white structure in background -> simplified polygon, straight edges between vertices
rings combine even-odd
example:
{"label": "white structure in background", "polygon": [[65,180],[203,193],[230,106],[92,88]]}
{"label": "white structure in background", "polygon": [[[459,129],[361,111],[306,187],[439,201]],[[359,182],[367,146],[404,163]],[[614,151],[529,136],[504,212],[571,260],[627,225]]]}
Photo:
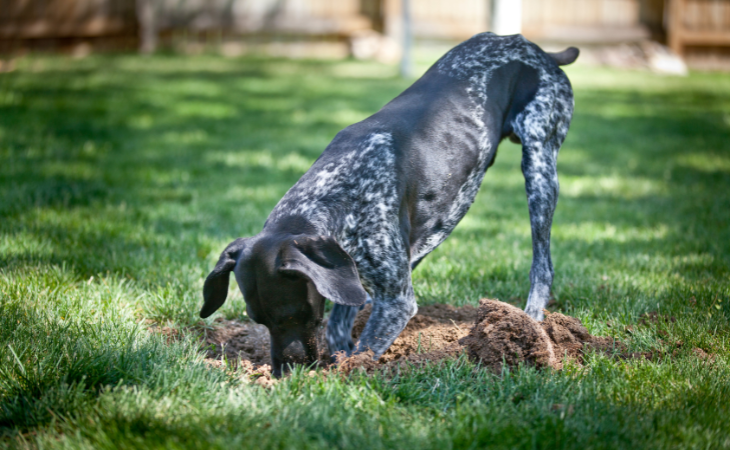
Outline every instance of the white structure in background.
{"label": "white structure in background", "polygon": [[499,35],[507,35],[518,34],[522,32],[522,0],[493,0],[492,5],[492,22],[491,31]]}
{"label": "white structure in background", "polygon": [[413,76],[412,51],[412,21],[410,0],[401,0],[403,26],[402,47],[402,55],[400,65],[400,77],[409,78]]}

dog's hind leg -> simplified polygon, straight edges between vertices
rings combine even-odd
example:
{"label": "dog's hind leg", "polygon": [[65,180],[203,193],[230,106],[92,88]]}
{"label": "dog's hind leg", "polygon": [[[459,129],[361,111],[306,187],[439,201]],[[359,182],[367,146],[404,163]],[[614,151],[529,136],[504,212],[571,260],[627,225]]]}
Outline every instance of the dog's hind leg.
{"label": "dog's hind leg", "polygon": [[523,141],[523,155],[522,166],[527,194],[532,234],[533,258],[530,274],[530,281],[531,285],[525,312],[536,320],[543,320],[543,311],[549,299],[554,274],[550,248],[550,238],[553,215],[557,203],[558,193],[558,184],[555,161],[553,157],[546,157],[548,152],[545,146],[534,145],[530,146]]}
{"label": "dog's hind leg", "polygon": [[556,89],[545,89],[543,95],[539,92],[534,101],[528,106],[515,125],[515,130],[523,143],[522,170],[524,175],[532,233],[533,259],[530,274],[531,285],[525,312],[538,321],[544,318],[543,310],[548,303],[554,275],[550,247],[552,221],[558,198],[559,187],[557,172],[557,159],[558,151],[566,135],[572,113],[572,92],[566,79],[567,89],[559,82]]}

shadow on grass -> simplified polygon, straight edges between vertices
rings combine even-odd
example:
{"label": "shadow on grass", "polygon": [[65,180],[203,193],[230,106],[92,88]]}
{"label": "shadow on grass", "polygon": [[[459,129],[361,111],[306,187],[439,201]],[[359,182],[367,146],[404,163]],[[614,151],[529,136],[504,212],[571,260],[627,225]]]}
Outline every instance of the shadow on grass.
{"label": "shadow on grass", "polygon": [[[46,69],[35,73],[29,69],[3,75],[0,82],[6,102],[0,104],[0,166],[2,230],[9,242],[0,256],[1,265],[8,267],[41,263],[68,263],[82,277],[112,271],[140,278],[145,265],[170,264],[163,276],[175,277],[175,265],[205,259],[234,237],[257,233],[274,204],[310,165],[339,129],[374,112],[407,85],[396,79],[343,78],[333,75],[334,63],[206,59],[197,62],[175,57],[157,57],[142,62],[132,57],[92,58],[81,62],[45,60]],[[730,251],[730,147],[726,141],[727,125],[718,114],[730,103],[730,96],[690,88],[683,92],[645,93],[626,90],[582,89],[578,85],[574,125],[561,155],[560,172],[563,188],[555,225],[583,232],[585,228],[629,230],[661,226],[664,230],[651,237],[596,237],[556,235],[554,247],[557,257],[587,255],[599,261],[605,252],[626,260],[649,253],[669,258],[690,253],[706,253],[713,257],[713,263],[688,263],[687,270],[726,276]],[[502,154],[485,181],[490,204],[478,200],[469,215],[483,227],[499,230],[527,220],[518,154]],[[505,171],[509,184],[490,183],[490,176]],[[479,232],[457,230],[455,235],[480,240]]]}
{"label": "shadow on grass", "polygon": [[[150,387],[149,393],[120,389],[112,393],[129,399],[97,423],[125,428],[116,435],[191,432],[183,437],[206,435],[228,413],[203,415],[199,425],[164,422],[178,412],[171,407],[155,417],[147,407],[177,396],[184,402],[209,395],[212,389],[222,401],[235,396],[219,387],[225,375],[192,365],[184,346],[171,346],[130,328],[148,300],[160,321],[196,315],[202,281],[223,246],[233,238],[258,232],[272,207],[323,150],[338,130],[371,114],[407,85],[397,79],[338,76],[335,63],[164,57],[123,57],[72,61],[42,58],[0,78],[0,271],[5,278],[0,305],[0,343],[11,343],[13,352],[3,345],[0,428],[22,430],[53,422],[55,414],[72,416],[78,407],[104,415],[97,401],[107,386]],[[691,84],[676,94],[577,88],[576,116],[560,160],[562,192],[554,228],[553,252],[558,270],[556,288],[576,309],[626,303],[627,292],[651,296],[656,286],[620,281],[638,276],[664,285],[666,296],[730,315],[730,301],[716,304],[720,288],[726,289],[730,268],[730,149],[724,112],[730,108],[730,94],[710,93]],[[359,396],[312,396],[322,414],[311,418],[311,410],[285,399],[310,397],[294,391],[257,398],[229,407],[250,415],[247,426],[264,417],[259,408],[277,408],[282,414],[268,432],[273,442],[293,428],[287,415],[295,410],[314,438],[326,440],[360,431],[361,418],[373,419],[370,436],[397,416],[407,437],[416,412],[397,408],[415,393],[412,407],[427,407],[428,428],[445,418],[465,425],[447,438],[465,445],[505,438],[527,440],[555,434],[555,445],[579,428],[595,438],[595,426],[610,431],[645,413],[639,397],[624,401],[601,390],[641,377],[625,377],[626,368],[605,363],[590,367],[595,378],[588,405],[566,423],[543,397],[548,383],[574,382],[573,378],[541,376],[524,385],[525,408],[506,411],[495,389],[512,386],[509,378],[496,383],[474,383],[471,365],[463,383],[423,384],[404,378],[391,385],[376,378],[367,381],[383,389],[364,410]],[[477,291],[507,298],[513,293],[526,296],[530,258],[530,231],[517,147],[503,149],[464,225],[416,271],[416,282],[452,286],[448,296],[437,290],[428,300],[449,302]],[[111,309],[104,324],[86,309],[100,307],[87,291],[61,298],[50,295],[56,288],[97,287],[89,278],[98,274],[135,279],[106,304],[130,303],[126,317]],[[693,323],[675,337],[709,349],[728,326],[715,317]],[[706,387],[699,396],[688,384],[682,405],[717,410],[725,388]],[[635,443],[665,411],[659,410],[614,445]],[[32,276],[58,265],[66,279],[45,284]],[[444,404],[431,405],[438,387],[452,390]],[[328,421],[332,406],[358,420]],[[653,390],[631,385],[627,395],[655,395]],[[688,415],[675,416],[668,429],[687,422]],[[662,379],[651,384],[665,389],[679,384]],[[454,416],[433,414],[450,406],[457,405]],[[591,285],[608,272],[611,277],[602,288]],[[63,308],[79,314],[78,320],[64,319]],[[612,400],[597,405],[594,398],[602,393]],[[451,368],[428,379],[445,380]],[[400,388],[403,397],[387,398]],[[596,406],[605,412],[597,423]],[[207,404],[195,411],[215,411]],[[551,396],[562,403],[566,393]],[[231,440],[246,430],[230,432]],[[515,377],[535,376],[526,370]],[[472,423],[480,430],[475,439]]]}

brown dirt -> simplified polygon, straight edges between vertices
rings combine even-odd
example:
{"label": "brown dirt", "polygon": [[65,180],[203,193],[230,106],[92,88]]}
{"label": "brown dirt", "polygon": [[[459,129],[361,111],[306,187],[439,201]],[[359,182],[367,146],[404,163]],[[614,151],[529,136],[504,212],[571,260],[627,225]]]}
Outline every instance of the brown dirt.
{"label": "brown dirt", "polygon": [[272,377],[271,366],[267,364],[255,364],[248,360],[243,359],[227,362],[221,359],[206,358],[205,363],[211,367],[226,370],[230,370],[237,375],[244,381],[267,388],[272,387],[278,380]]}
{"label": "brown dirt", "polygon": [[[656,352],[628,354],[624,345],[612,338],[592,336],[578,319],[560,314],[547,312],[544,322],[537,322],[513,305],[495,300],[482,299],[478,309],[471,306],[456,307],[440,304],[423,306],[392,345],[378,361],[373,361],[370,353],[338,358],[337,372],[346,374],[356,369],[371,372],[379,369],[399,367],[404,363],[419,366],[428,362],[454,359],[465,352],[475,361],[494,371],[500,372],[504,363],[511,368],[521,364],[537,367],[562,368],[565,358],[572,359],[581,365],[585,353],[590,350],[617,355],[623,358],[641,358],[652,359],[665,356]],[[249,381],[268,387],[276,382],[271,378],[269,333],[265,326],[252,323],[218,318],[214,328],[203,330],[201,347],[207,354],[206,362],[213,366],[241,369]],[[371,309],[369,304],[357,315],[353,329],[353,338],[357,340],[369,317]],[[179,333],[174,330],[156,329],[170,339],[176,339]],[[699,359],[712,359],[712,356],[697,348],[694,352]],[[658,316],[647,315],[647,321],[663,320]],[[323,333],[320,337],[320,349],[326,349]]]}
{"label": "brown dirt", "polygon": [[270,336],[266,326],[249,322],[242,322],[235,320],[225,320],[221,318],[215,320],[217,327],[204,330],[203,339],[203,348],[207,353],[207,358],[218,360],[222,359],[223,355],[230,361],[239,359],[249,361],[255,365],[270,365]]}
{"label": "brown dirt", "polygon": [[[476,323],[468,335],[460,343],[468,348],[469,357],[496,371],[500,371],[504,363],[511,367],[522,363],[538,367],[548,366],[558,369],[562,367],[561,359],[553,342],[540,324],[516,307],[499,301],[483,299],[480,303]],[[564,331],[564,327],[552,326],[564,340],[572,341]]]}
{"label": "brown dirt", "polygon": [[716,355],[707,353],[706,351],[700,348],[696,347],[692,349],[693,354],[699,359],[702,360],[706,360],[713,361]]}
{"label": "brown dirt", "polygon": [[[391,346],[381,357],[377,363],[386,364],[393,361],[408,359],[416,355],[421,355],[419,359],[423,358],[423,354],[440,351],[454,343],[467,335],[476,315],[476,308],[469,306],[458,308],[449,305],[438,304],[420,307],[418,313],[408,322],[407,326]],[[357,339],[364,328],[371,311],[371,305],[367,305],[357,316],[353,328],[353,339]]]}
{"label": "brown dirt", "polygon": [[273,386],[276,382],[271,373],[270,348],[270,339],[268,330],[265,326],[251,322],[243,322],[219,318],[214,321],[218,326],[212,329],[203,330],[201,347],[206,353],[205,362],[212,367],[237,370],[244,380],[267,388]]}
{"label": "brown dirt", "polygon": [[590,349],[603,352],[612,352],[616,350],[625,350],[624,345],[609,337],[593,337],[578,319],[560,314],[545,312],[545,319],[541,322],[537,322],[521,310],[509,304],[495,300],[481,299],[476,322],[469,335],[459,342],[468,348],[470,357],[498,373],[505,364],[510,367],[515,367],[521,363],[530,366],[561,369],[565,358],[574,359],[580,363],[585,352]]}

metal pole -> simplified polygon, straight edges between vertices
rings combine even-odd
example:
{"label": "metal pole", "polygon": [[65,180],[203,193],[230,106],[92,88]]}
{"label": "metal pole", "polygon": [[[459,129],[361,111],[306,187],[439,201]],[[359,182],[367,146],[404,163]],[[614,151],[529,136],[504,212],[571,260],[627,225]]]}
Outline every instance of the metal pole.
{"label": "metal pole", "polygon": [[412,61],[412,25],[410,5],[410,0],[401,0],[403,33],[402,40],[402,55],[400,67],[400,75],[404,78],[410,78],[413,76]]}

